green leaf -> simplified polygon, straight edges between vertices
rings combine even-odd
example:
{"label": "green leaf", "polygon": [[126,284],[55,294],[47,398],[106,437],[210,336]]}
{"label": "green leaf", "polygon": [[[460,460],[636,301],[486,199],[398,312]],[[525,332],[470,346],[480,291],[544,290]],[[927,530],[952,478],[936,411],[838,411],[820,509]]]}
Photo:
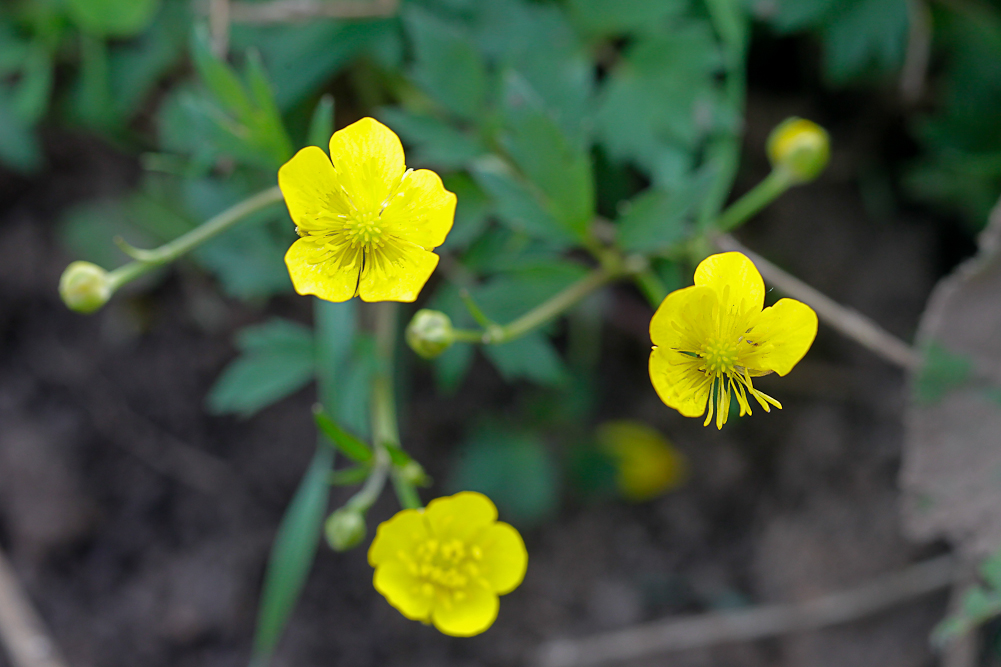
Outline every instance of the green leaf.
{"label": "green leaf", "polygon": [[980,567],[980,572],[985,581],[994,589],[1001,589],[1001,550],[994,553],[983,562]]}
{"label": "green leaf", "polygon": [[486,90],[486,65],[469,37],[454,26],[446,23],[434,15],[414,5],[406,5],[403,14],[404,24],[413,43],[416,57],[413,73],[414,80],[437,101],[448,110],[462,118],[475,119],[481,110]]}
{"label": "green leaf", "polygon": [[447,169],[457,169],[465,166],[486,151],[481,142],[447,123],[435,117],[411,112],[396,107],[382,107],[378,113],[379,118],[401,136],[406,143],[413,145],[415,152],[408,162],[419,166],[423,165]]}
{"label": "green leaf", "polygon": [[143,31],[151,22],[160,3],[159,0],[65,0],[70,18],[84,31],[100,37],[130,37]]}
{"label": "green leaf", "polygon": [[685,224],[695,208],[702,200],[712,180],[704,175],[689,179],[683,186],[671,191],[653,188],[643,193],[627,204],[617,222],[617,241],[624,250],[635,252],[653,252],[662,250],[685,239],[689,231]]}
{"label": "green leaf", "polygon": [[308,133],[307,145],[320,147],[326,150],[333,132],[335,103],[332,95],[324,94],[317,103],[310,121]]}
{"label": "green leaf", "polygon": [[398,446],[392,443],[383,443],[390,458],[392,465],[398,467],[402,467],[413,461],[412,457],[408,453]]}
{"label": "green leaf", "polygon": [[626,50],[624,57],[608,76],[601,91],[594,129],[610,157],[615,160],[633,162],[650,174],[656,184],[674,187],[690,168],[695,150],[705,138],[723,126],[720,85],[716,78],[723,62],[711,27],[704,21],[688,21],[665,33],[644,35]]}
{"label": "green leaf", "polygon": [[484,346],[483,351],[507,382],[525,378],[538,384],[553,385],[565,382],[567,376],[564,364],[547,337],[540,332],[534,331],[505,344]]}
{"label": "green leaf", "polygon": [[902,65],[907,44],[909,20],[907,0],[855,0],[834,19],[824,23],[822,30],[824,46],[824,62],[827,75],[835,82],[844,82],[865,72],[872,65],[879,72],[895,71]]}
{"label": "green leaf", "polygon": [[472,174],[477,184],[492,197],[496,207],[496,213],[500,220],[514,230],[561,245],[572,245],[575,241],[575,237],[567,228],[558,221],[542,202],[542,195],[519,176],[502,160],[494,155],[478,159],[472,166]]}
{"label": "green leaf", "polygon": [[689,4],[688,0],[571,0],[569,4],[572,18],[582,30],[603,35],[610,35],[659,29],[669,19],[685,12]]}
{"label": "green leaf", "polygon": [[580,239],[585,236],[594,214],[595,198],[591,160],[584,146],[571,143],[551,116],[534,101],[537,97],[525,81],[511,72],[506,78],[505,100],[507,107],[508,131],[503,138],[505,148],[528,179],[543,196],[543,205],[555,220],[574,237]]}
{"label": "green leaf", "polygon": [[5,95],[0,95],[0,161],[14,169],[26,173],[32,172],[40,168],[42,161],[42,152],[36,135],[32,127],[19,118],[10,105],[9,101]]}
{"label": "green leaf", "polygon": [[372,452],[368,445],[340,428],[322,409],[314,409],[314,419],[317,426],[330,442],[346,456],[357,463],[366,463],[372,460]]}
{"label": "green leaf", "polygon": [[320,446],[316,453],[283,517],[274,541],[265,575],[253,645],[252,667],[267,666],[304,586],[313,562],[320,540],[329,497],[328,477],[333,464],[334,453],[332,449]]}
{"label": "green leaf", "polygon": [[229,112],[239,117],[248,117],[252,112],[252,106],[242,83],[236,73],[229,65],[214,54],[211,47],[211,40],[207,26],[202,23],[194,25],[190,47],[191,53],[199,78],[220,105]]}
{"label": "green leaf", "polygon": [[245,328],[237,335],[237,344],[243,354],[225,368],[208,395],[207,404],[210,411],[217,414],[234,413],[246,417],[302,388],[314,377],[315,355],[312,332],[301,325],[285,320],[276,319],[267,323]]}
{"label": "green leaf", "polygon": [[919,371],[914,387],[914,397],[917,402],[925,404],[932,404],[938,402],[948,393],[966,383],[971,377],[974,365],[972,359],[965,355],[953,353],[936,341],[932,341],[925,352],[924,362]]}
{"label": "green leaf", "polygon": [[441,248],[445,250],[455,251],[465,249],[483,233],[487,226],[493,203],[474,181],[465,173],[460,172],[444,176],[443,182],[446,189],[456,194],[457,204],[453,226]]}
{"label": "green leaf", "polygon": [[475,433],[459,451],[448,485],[453,492],[464,490],[478,491],[487,495],[497,504],[502,519],[526,527],[538,524],[553,515],[558,507],[560,478],[551,456],[542,442],[534,435],[509,432],[498,428],[484,428]]}
{"label": "green leaf", "polygon": [[347,486],[359,484],[365,481],[371,473],[371,468],[366,466],[357,466],[331,472],[328,476],[328,483],[337,486]]}

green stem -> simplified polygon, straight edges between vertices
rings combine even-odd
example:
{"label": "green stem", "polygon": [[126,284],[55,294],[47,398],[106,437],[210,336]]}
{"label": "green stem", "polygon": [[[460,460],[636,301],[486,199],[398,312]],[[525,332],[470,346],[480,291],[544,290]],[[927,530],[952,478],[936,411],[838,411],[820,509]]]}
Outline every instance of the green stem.
{"label": "green stem", "polygon": [[141,275],[157,267],[173,261],[200,245],[226,231],[247,217],[267,207],[282,201],[282,194],[279,188],[275,186],[250,197],[215,216],[191,231],[153,250],[141,250],[124,246],[124,248],[135,260],[109,273],[108,277],[113,291]]}
{"label": "green stem", "polygon": [[457,340],[487,344],[501,344],[509,342],[548,322],[572,307],[588,295],[625,274],[625,270],[620,267],[614,267],[606,265],[595,270],[538,306],[506,325],[492,325],[482,332],[463,330],[456,331]]}
{"label": "green stem", "polygon": [[[414,509],[422,506],[418,495],[412,483],[402,477],[399,470],[392,465],[387,446],[400,447],[400,441],[393,384],[393,361],[397,330],[398,303],[392,302],[382,302],[376,305],[376,352],[378,359],[377,371],[372,381],[372,431],[376,462],[376,469],[382,468],[382,477],[378,484],[377,496],[385,481],[386,471],[391,474],[394,488],[401,506],[408,509]],[[365,486],[369,486],[375,476],[375,470]],[[366,492],[364,487],[358,494]]]}
{"label": "green stem", "polygon": [[768,176],[724,211],[717,220],[715,227],[721,232],[728,232],[734,229],[754,215],[778,197],[795,184],[793,179],[788,171],[781,169],[774,169]]}

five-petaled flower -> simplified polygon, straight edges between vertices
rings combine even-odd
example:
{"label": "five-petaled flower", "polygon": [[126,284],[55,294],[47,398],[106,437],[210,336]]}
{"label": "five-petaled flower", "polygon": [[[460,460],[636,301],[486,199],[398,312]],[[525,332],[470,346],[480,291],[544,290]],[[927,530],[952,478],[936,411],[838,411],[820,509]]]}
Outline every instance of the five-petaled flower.
{"label": "five-petaled flower", "polygon": [[406,170],[402,146],[396,133],[372,118],[365,118],[333,134],[329,142],[330,158],[317,146],[303,148],[278,171],[278,182],[300,238],[294,242],[284,258],[296,291],[339,303],[358,295],[365,301],[414,301],[440,260],[431,250],[443,243],[452,225],[456,203],[456,195],[445,190],[438,175],[431,170]]}
{"label": "five-petaled flower", "polygon": [[473,492],[462,492],[455,495],[435,499],[423,510],[404,509],[379,526],[368,554],[369,563],[375,568],[374,587],[407,618],[433,624],[442,633],[453,636],[472,636],[483,632],[493,624],[499,609],[498,596],[511,592],[522,582],[527,566],[527,552],[520,534],[509,524],[497,521],[497,509],[487,496]]}
{"label": "five-petaled flower", "polygon": [[698,417],[706,413],[705,426],[711,422],[715,403],[716,425],[720,429],[727,420],[732,396],[738,400],[741,416],[752,413],[748,396],[752,396],[767,413],[772,405],[781,409],[780,402],[753,387],[752,378],[775,372],[784,377],[811,347],[817,331],[817,316],[810,307],[796,300],[782,299],[764,310],[764,283],[753,263],[741,253],[729,252],[711,256],[702,261],[697,268],[693,286],[674,291],[666,297],[651,320],[650,333],[654,345],[649,364],[651,379],[658,394],[665,403],[687,417]]}

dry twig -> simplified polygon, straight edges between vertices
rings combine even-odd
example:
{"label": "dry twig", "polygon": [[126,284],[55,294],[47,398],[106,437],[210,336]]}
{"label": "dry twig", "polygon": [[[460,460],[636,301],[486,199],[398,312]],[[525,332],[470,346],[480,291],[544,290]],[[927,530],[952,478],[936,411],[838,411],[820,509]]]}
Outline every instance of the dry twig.
{"label": "dry twig", "polygon": [[920,99],[924,89],[927,70],[930,56],[932,39],[932,26],[930,9],[924,0],[908,0],[909,33],[908,42],[904,64],[901,71],[900,87],[904,99],[909,102],[914,102]]}
{"label": "dry twig", "polygon": [[867,317],[856,311],[839,304],[828,297],[745,247],[730,235],[717,237],[716,244],[723,251],[739,251],[752,260],[765,280],[780,290],[812,307],[820,319],[840,333],[852,339],[886,360],[908,370],[916,370],[920,363],[920,357],[912,347],[891,334]]}
{"label": "dry twig", "polygon": [[839,624],[863,618],[874,613],[947,587],[952,583],[956,572],[956,562],[952,556],[940,556],[884,576],[856,588],[803,602],[761,606],[750,610],[712,613],[685,618],[657,621],[618,631],[577,639],[556,640],[544,644],[539,651],[535,663],[541,667],[586,667],[732,642],[747,641]]}
{"label": "dry twig", "polygon": [[45,629],[44,625],[18,581],[4,554],[0,550],[0,639],[14,667],[65,667],[66,663]]}
{"label": "dry twig", "polygon": [[228,51],[229,41],[230,11],[230,0],[209,0],[209,22],[212,50],[218,58],[225,59]]}

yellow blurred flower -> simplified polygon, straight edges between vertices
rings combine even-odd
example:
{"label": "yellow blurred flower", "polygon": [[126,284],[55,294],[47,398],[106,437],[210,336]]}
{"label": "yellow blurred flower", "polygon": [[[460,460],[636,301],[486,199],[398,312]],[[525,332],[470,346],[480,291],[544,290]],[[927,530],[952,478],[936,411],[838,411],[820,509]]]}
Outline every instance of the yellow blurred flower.
{"label": "yellow blurred flower", "polygon": [[748,396],[752,396],[767,413],[772,405],[781,409],[781,403],[753,387],[752,378],[775,372],[785,376],[810,348],[817,332],[817,316],[809,306],[793,299],[781,299],[774,305],[763,309],[765,288],[761,276],[751,261],[738,251],[708,256],[697,268],[693,286],[674,291],[666,297],[651,320],[650,331],[654,346],[649,363],[650,376],[656,391],[664,403],[688,417],[698,417],[706,413],[705,426],[711,422],[715,403],[716,425],[720,429],[727,420],[732,395],[738,400],[741,416],[752,413]]}
{"label": "yellow blurred flower", "polygon": [[414,301],[440,259],[432,250],[443,243],[453,223],[457,196],[445,190],[439,177],[432,170],[406,170],[401,142],[393,131],[372,118],[365,118],[333,134],[329,142],[330,158],[317,146],[302,149],[278,171],[278,182],[300,238],[290,248],[284,258],[297,293],[337,302],[359,295],[365,301]]}
{"label": "yellow blurred flower", "polygon": [[370,564],[375,568],[374,587],[408,619],[431,623],[445,635],[466,637],[481,633],[493,624],[499,609],[498,596],[511,592],[522,582],[527,566],[527,551],[519,532],[507,523],[497,521],[497,511],[492,501],[484,495],[473,492],[462,492],[452,496],[436,498],[423,510],[402,510],[389,520],[380,524],[368,554]]}
{"label": "yellow blurred flower", "polygon": [[649,500],[681,485],[687,476],[688,468],[686,458],[660,432],[642,423],[624,420],[607,422],[599,426],[596,434],[599,445],[613,460],[616,472],[616,485],[625,498],[638,502]]}

